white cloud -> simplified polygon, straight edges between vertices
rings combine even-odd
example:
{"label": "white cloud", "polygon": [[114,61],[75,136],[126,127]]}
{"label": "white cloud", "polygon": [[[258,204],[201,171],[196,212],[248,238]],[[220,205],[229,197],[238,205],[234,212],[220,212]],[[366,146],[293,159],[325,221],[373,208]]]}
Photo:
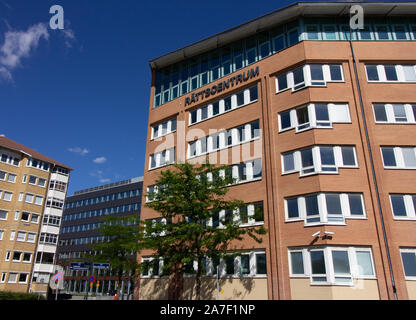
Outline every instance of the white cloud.
{"label": "white cloud", "polygon": [[21,65],[21,59],[29,57],[31,52],[38,47],[39,41],[43,38],[48,41],[49,35],[46,25],[47,24],[39,23],[30,27],[25,31],[6,31],[4,38],[4,42],[0,48],[0,75],[3,79],[12,80],[11,71]]}
{"label": "white cloud", "polygon": [[102,183],[107,183],[111,181],[111,180],[107,178],[102,178],[104,179],[99,179],[99,182]]}
{"label": "white cloud", "polygon": [[69,148],[67,149],[69,152],[78,153],[81,155],[84,155],[90,152],[89,151],[88,149],[79,147],[74,147],[76,148]]}
{"label": "white cloud", "polygon": [[107,161],[108,160],[104,157],[98,157],[94,159],[93,162],[99,164],[101,164]]}

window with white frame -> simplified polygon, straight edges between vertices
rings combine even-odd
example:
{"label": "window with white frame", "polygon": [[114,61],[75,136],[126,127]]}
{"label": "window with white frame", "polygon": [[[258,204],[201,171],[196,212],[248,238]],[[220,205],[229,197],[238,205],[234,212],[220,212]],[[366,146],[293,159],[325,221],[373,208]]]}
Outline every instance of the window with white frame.
{"label": "window with white frame", "polygon": [[312,103],[284,111],[279,113],[278,121],[279,123],[279,132],[280,132],[296,128],[296,132],[300,132],[308,129],[317,128],[332,128],[332,123],[351,123],[351,121],[348,104],[336,103]]}
{"label": "window with white frame", "polygon": [[376,123],[402,124],[405,123],[416,124],[416,104],[410,104],[396,103],[392,104],[388,103],[374,103],[373,106],[374,115]]}
{"label": "window with white frame", "polygon": [[50,183],[49,187],[51,190],[55,190],[63,192],[66,192],[67,184],[67,183],[55,180],[51,180]]}
{"label": "window with white frame", "polygon": [[3,171],[0,170],[0,180],[5,181],[6,179],[7,172]]}
{"label": "window with white frame", "polygon": [[30,167],[36,168],[41,170],[48,171],[50,170],[50,166],[49,163],[44,162],[33,158],[28,158],[27,163],[26,165]]}
{"label": "window with white frame", "polygon": [[8,211],[2,210],[0,210],[0,220],[7,220],[7,217]]}
{"label": "window with white frame", "polygon": [[300,172],[300,176],[304,176],[314,174],[338,173],[338,168],[358,168],[355,146],[312,146],[309,147],[282,153],[281,157],[282,165],[282,174],[287,174],[296,172]]}
{"label": "window with white frame", "polygon": [[63,208],[64,200],[53,197],[48,197],[46,201],[46,207],[56,208],[57,209],[61,209]]}
{"label": "window with white frame", "polygon": [[258,100],[258,96],[257,85],[251,87],[238,92],[230,96],[220,100],[215,101],[207,105],[193,110],[189,112],[189,125],[190,125],[209,119],[224,113],[247,105]]}
{"label": "window with white frame", "polygon": [[416,65],[412,64],[406,65],[393,65],[395,64],[387,65],[383,65],[369,64],[365,66],[366,70],[367,78],[368,82],[416,82]]}
{"label": "window with white frame", "polygon": [[339,224],[344,225],[346,219],[365,219],[366,217],[363,196],[361,193],[334,193],[316,193],[290,197],[285,198],[284,205],[286,222],[303,221],[305,226],[311,225],[334,224]]}
{"label": "window with white frame", "polygon": [[400,147],[396,146],[394,147],[390,147],[384,146],[386,147],[381,147],[381,151],[384,167],[386,169],[416,169],[416,148],[412,146]]}
{"label": "window with white frame", "polygon": [[371,248],[361,247],[331,247],[326,247],[291,248],[288,252],[289,257],[290,275],[291,278],[310,278],[311,284],[346,285],[354,285],[354,279],[376,279]]}
{"label": "window with white frame", "polygon": [[0,199],[4,200],[5,201],[11,201],[12,199],[12,197],[13,193],[8,191],[1,191],[0,189]]}
{"label": "window with white frame", "polygon": [[15,283],[17,282],[18,274],[19,273],[14,273],[10,272],[9,275],[8,279],[8,283]]}
{"label": "window with white frame", "polygon": [[0,162],[2,162],[11,165],[15,166],[19,166],[20,159],[10,154],[2,153],[1,152]]}
{"label": "window with white frame", "polygon": [[416,280],[416,248],[401,248],[400,250],[403,266],[406,281],[407,280]]}
{"label": "window with white frame", "polygon": [[176,131],[177,127],[177,119],[176,117],[165,121],[151,126],[151,139],[155,139],[166,135]]}
{"label": "window with white frame", "polygon": [[23,242],[26,241],[26,236],[27,232],[22,231],[18,231],[17,233],[16,240],[17,241]]}
{"label": "window with white frame", "polygon": [[141,272],[141,276],[144,277],[159,277],[161,274],[163,263],[161,259],[154,257],[145,257],[147,258],[142,258],[142,264],[143,264]]}
{"label": "window with white frame", "polygon": [[390,194],[390,200],[394,219],[401,220],[416,220],[416,195],[404,194]]}
{"label": "window with white frame", "polygon": [[238,209],[238,212],[237,212],[240,224],[241,227],[255,225],[260,225],[264,224],[264,211],[263,200],[258,202],[246,204],[242,207]]}
{"label": "window with white frame", "polygon": [[153,154],[149,156],[149,170],[165,166],[174,163],[175,159],[175,147]]}
{"label": "window with white frame", "polygon": [[287,89],[292,89],[292,91],[296,91],[305,87],[312,86],[326,86],[326,82],[344,82],[343,72],[342,65],[338,64],[308,64],[287,72],[276,77],[275,84],[276,82],[276,93],[279,93]]}
{"label": "window with white frame", "polygon": [[7,178],[7,182],[14,183],[15,183],[17,175],[9,173]]}
{"label": "window with white frame", "polygon": [[56,244],[57,242],[58,235],[57,234],[45,233],[41,233],[39,239],[40,243],[45,244]]}
{"label": "window with white frame", "polygon": [[260,124],[258,120],[252,122],[241,125],[237,127],[222,131],[193,141],[188,143],[188,153],[187,155],[188,159],[206,154],[212,152],[241,144],[252,141],[260,137]]}

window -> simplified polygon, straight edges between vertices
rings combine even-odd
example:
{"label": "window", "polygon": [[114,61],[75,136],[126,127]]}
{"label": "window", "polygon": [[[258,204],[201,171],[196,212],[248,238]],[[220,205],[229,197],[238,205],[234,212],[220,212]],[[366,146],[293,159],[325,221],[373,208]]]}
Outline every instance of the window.
{"label": "window", "polygon": [[290,277],[303,277],[310,278],[311,284],[349,285],[353,285],[352,278],[371,279],[375,279],[375,274],[373,264],[371,248],[347,247],[309,247],[303,248],[289,249],[289,255]]}
{"label": "window", "polygon": [[408,40],[406,29],[407,28],[403,25],[393,25],[393,35],[395,40]]}
{"label": "window", "polygon": [[314,64],[309,65],[305,65],[303,66],[279,75],[276,78],[276,94],[288,88],[292,88],[292,91],[295,91],[307,86],[326,86],[326,82],[343,82],[342,67],[341,65],[332,65]]}
{"label": "window", "polygon": [[416,72],[415,65],[366,65],[367,77],[368,81],[391,82],[416,82]]}
{"label": "window", "polygon": [[385,170],[386,169],[416,169],[416,160],[415,147],[381,147],[381,151]]}
{"label": "window", "polygon": [[390,33],[388,27],[389,26],[379,25],[375,27],[376,33],[375,31],[376,39],[379,40],[390,40],[391,38]]}
{"label": "window", "polygon": [[211,135],[207,137],[203,137],[197,140],[188,143],[188,159],[193,157],[198,156],[231,146],[235,146],[245,142],[248,142],[255,139],[260,136],[259,120],[257,120],[238,127],[229,129],[222,132]]}
{"label": "window", "polygon": [[336,26],[330,25],[324,25],[323,28],[323,34],[324,40],[338,40],[338,34],[336,28]]}
{"label": "window", "polygon": [[357,164],[355,152],[355,147],[351,146],[315,146],[293,151],[282,154],[282,174],[297,172],[300,172],[301,176],[312,174],[333,173],[338,173],[338,168],[357,168]]}
{"label": "window", "polygon": [[49,207],[58,209],[62,209],[63,207],[64,200],[59,199],[54,197],[48,197],[46,203],[46,207]]}
{"label": "window", "polygon": [[28,274],[20,273],[22,274],[19,274],[18,282],[21,283],[26,283],[28,278]]}
{"label": "window", "polygon": [[284,206],[286,222],[297,221],[304,221],[304,225],[329,224],[345,224],[345,219],[361,219],[365,218],[365,212],[362,194],[358,193],[325,193],[309,194],[285,198]]}
{"label": "window", "polygon": [[16,283],[18,274],[16,273],[9,273],[8,283]]}
{"label": "window", "polygon": [[26,193],[25,198],[25,202],[29,203],[33,203],[34,197],[34,195]]}
{"label": "window", "polygon": [[296,128],[296,132],[302,132],[302,131],[314,128],[332,128],[332,123],[351,123],[349,112],[349,108],[347,104],[319,103],[310,103],[310,104],[298,107],[279,113],[279,132],[291,129]]}
{"label": "window", "polygon": [[368,81],[379,81],[379,77],[377,67],[376,65],[366,65],[366,68]]}
{"label": "window", "polygon": [[29,221],[30,213],[26,212],[22,212],[21,217],[21,221],[29,222],[27,221]]}
{"label": "window", "polygon": [[7,213],[9,212],[2,210],[0,210],[0,220],[7,220]]}
{"label": "window", "polygon": [[51,180],[49,188],[52,190],[58,190],[56,191],[66,192],[67,183],[59,181],[53,180]]}
{"label": "window", "polygon": [[155,139],[171,133],[175,131],[176,131],[176,118],[173,118],[159,124],[153,125],[152,124],[151,139]]}
{"label": "window", "polygon": [[149,168],[149,170],[165,166],[170,164],[174,162],[175,160],[175,147],[150,155]]}
{"label": "window", "polygon": [[16,179],[16,175],[14,174],[9,173],[8,176],[8,177],[7,181],[11,183],[15,183]]}
{"label": "window", "polygon": [[416,195],[393,194],[391,194],[390,197],[393,215],[395,219],[416,220],[416,215],[415,211],[416,209]]}
{"label": "window", "polygon": [[416,249],[401,249],[400,251],[405,275],[405,279],[408,280],[416,280]]}
{"label": "window", "polygon": [[[12,193],[7,191],[3,191],[3,200],[6,201],[11,201],[12,199]],[[1,195],[1,190],[0,192],[0,197]]]}
{"label": "window", "polygon": [[16,241],[21,241],[21,242],[26,240],[26,232],[20,231],[18,231],[17,234]]}

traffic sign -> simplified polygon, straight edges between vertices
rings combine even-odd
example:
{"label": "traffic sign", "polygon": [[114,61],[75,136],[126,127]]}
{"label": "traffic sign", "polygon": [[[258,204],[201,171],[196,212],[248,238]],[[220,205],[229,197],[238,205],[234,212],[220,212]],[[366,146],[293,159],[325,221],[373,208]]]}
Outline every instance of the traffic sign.
{"label": "traffic sign", "polygon": [[90,263],[80,262],[71,262],[70,265],[70,269],[73,270],[89,270],[91,264]]}
{"label": "traffic sign", "polygon": [[106,269],[110,268],[110,264],[106,263],[93,263],[93,268],[96,269]]}
{"label": "traffic sign", "polygon": [[95,277],[93,276],[92,275],[89,279],[90,283],[93,283],[95,281]]}

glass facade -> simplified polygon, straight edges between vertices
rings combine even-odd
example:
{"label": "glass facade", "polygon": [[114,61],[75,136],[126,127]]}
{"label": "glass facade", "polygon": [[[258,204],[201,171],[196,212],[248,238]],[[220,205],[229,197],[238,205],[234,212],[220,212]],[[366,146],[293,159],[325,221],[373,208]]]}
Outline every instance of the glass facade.
{"label": "glass facade", "polygon": [[[416,19],[398,17],[394,18],[378,18],[366,17],[366,23],[363,30],[349,32],[348,18],[344,17],[333,18],[302,18],[257,34],[249,38],[243,39],[226,46],[167,67],[156,71],[154,100],[153,107],[157,107],[228,75],[238,70],[263,59],[303,40],[322,41],[342,41],[349,40],[351,34],[352,40],[365,41],[416,41]],[[318,72],[315,77],[321,78]]]}

